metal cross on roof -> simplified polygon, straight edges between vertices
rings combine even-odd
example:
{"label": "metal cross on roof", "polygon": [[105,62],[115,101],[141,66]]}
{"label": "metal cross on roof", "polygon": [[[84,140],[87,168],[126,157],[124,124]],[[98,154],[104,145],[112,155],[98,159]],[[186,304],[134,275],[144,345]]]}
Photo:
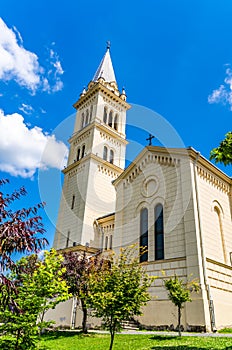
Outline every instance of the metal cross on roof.
{"label": "metal cross on roof", "polygon": [[111,43],[110,41],[105,42],[107,43],[107,49],[110,49]]}
{"label": "metal cross on roof", "polygon": [[149,146],[152,145],[152,139],[156,138],[151,134],[149,134],[149,137],[145,140],[149,141],[149,145],[148,143]]}

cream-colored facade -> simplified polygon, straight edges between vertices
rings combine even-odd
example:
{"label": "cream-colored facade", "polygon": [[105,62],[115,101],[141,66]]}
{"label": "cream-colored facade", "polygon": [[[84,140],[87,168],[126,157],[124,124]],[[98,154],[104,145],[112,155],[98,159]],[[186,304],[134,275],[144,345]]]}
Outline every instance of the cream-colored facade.
{"label": "cream-colored facade", "polygon": [[[185,329],[193,330],[198,328],[209,331],[232,325],[232,208],[232,180],[192,148],[182,149],[167,149],[162,147],[146,146],[129,167],[124,170],[126,145],[125,127],[126,123],[126,110],[131,107],[126,102],[125,90],[119,93],[108,49],[93,79],[74,106],[77,110],[76,121],[73,135],[70,139],[70,152],[67,166],[64,170],[64,183],[54,243],[56,249],[74,249],[86,246],[105,251],[112,249],[117,252],[119,248],[135,243],[148,246],[148,254],[143,259],[142,263],[150,274],[158,277],[150,290],[152,299],[144,309],[143,315],[138,319],[141,324],[148,327],[176,327],[176,310],[168,299],[163,283],[164,275],[171,276],[176,275],[186,281],[195,278],[199,281],[201,288],[199,293],[192,295],[193,302],[185,305],[182,322]],[[75,322],[69,312],[73,309],[73,300],[66,302],[68,306],[60,305],[54,314],[47,317],[55,317],[57,324],[79,326],[82,319],[78,313]],[[97,321],[90,318],[89,323],[93,325]]]}

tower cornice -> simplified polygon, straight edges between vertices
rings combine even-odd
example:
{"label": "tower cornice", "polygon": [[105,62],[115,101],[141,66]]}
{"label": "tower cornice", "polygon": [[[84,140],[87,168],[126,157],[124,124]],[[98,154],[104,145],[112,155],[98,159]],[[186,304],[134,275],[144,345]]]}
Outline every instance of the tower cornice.
{"label": "tower cornice", "polygon": [[112,171],[118,176],[123,172],[123,169],[111,163],[104,160],[98,156],[92,153],[90,153],[80,160],[73,163],[68,166],[61,171],[65,174],[73,170],[81,165],[83,165],[91,159],[92,159],[98,162],[100,166],[102,166]]}
{"label": "tower cornice", "polygon": [[95,127],[101,131],[108,134],[109,135],[120,142],[126,145],[128,144],[128,142],[125,138],[125,135],[118,132],[106,125],[101,122],[101,120],[97,121],[95,121],[86,126],[85,128],[73,134],[68,141],[70,143],[72,143],[76,137],[77,138],[82,137],[83,135]]}
{"label": "tower cornice", "polygon": [[99,82],[91,82],[93,85],[87,90],[86,94],[82,95],[77,102],[73,104],[73,107],[76,109],[80,108],[83,105],[93,96],[98,92],[101,92],[106,96],[110,98],[114,101],[116,102],[127,110],[131,108],[131,105],[129,104],[123,99],[108,88],[101,83]]}

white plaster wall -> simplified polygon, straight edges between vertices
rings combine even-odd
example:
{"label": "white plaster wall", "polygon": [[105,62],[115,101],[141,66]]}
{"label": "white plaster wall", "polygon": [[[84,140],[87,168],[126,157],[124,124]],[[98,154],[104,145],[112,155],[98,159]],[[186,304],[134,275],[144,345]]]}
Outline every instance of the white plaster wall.
{"label": "white plaster wall", "polygon": [[54,327],[70,327],[71,329],[72,320],[73,300],[74,299],[70,299],[66,301],[58,304],[55,308],[56,309],[50,309],[45,313],[44,320],[47,321],[55,321]]}
{"label": "white plaster wall", "polygon": [[[230,266],[230,259],[229,254],[232,250],[232,232],[231,209],[231,199],[230,195],[215,185],[210,181],[203,177],[198,176],[199,199],[200,201],[200,212],[204,244],[206,257],[216,260],[222,263],[229,264]],[[222,224],[222,228],[224,239],[226,254],[226,259],[224,259],[223,250],[222,239],[216,214],[214,211],[214,206],[218,206],[222,208],[221,218]]]}

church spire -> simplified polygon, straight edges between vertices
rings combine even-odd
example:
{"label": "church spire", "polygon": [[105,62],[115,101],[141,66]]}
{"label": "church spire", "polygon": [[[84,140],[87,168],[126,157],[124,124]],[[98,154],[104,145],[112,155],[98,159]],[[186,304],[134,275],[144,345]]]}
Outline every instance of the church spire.
{"label": "church spire", "polygon": [[106,52],[102,59],[100,64],[93,78],[93,81],[96,82],[99,78],[103,78],[105,81],[106,82],[115,82],[116,84],[116,80],[114,71],[110,54],[110,43],[111,42],[107,41],[107,47]]}

